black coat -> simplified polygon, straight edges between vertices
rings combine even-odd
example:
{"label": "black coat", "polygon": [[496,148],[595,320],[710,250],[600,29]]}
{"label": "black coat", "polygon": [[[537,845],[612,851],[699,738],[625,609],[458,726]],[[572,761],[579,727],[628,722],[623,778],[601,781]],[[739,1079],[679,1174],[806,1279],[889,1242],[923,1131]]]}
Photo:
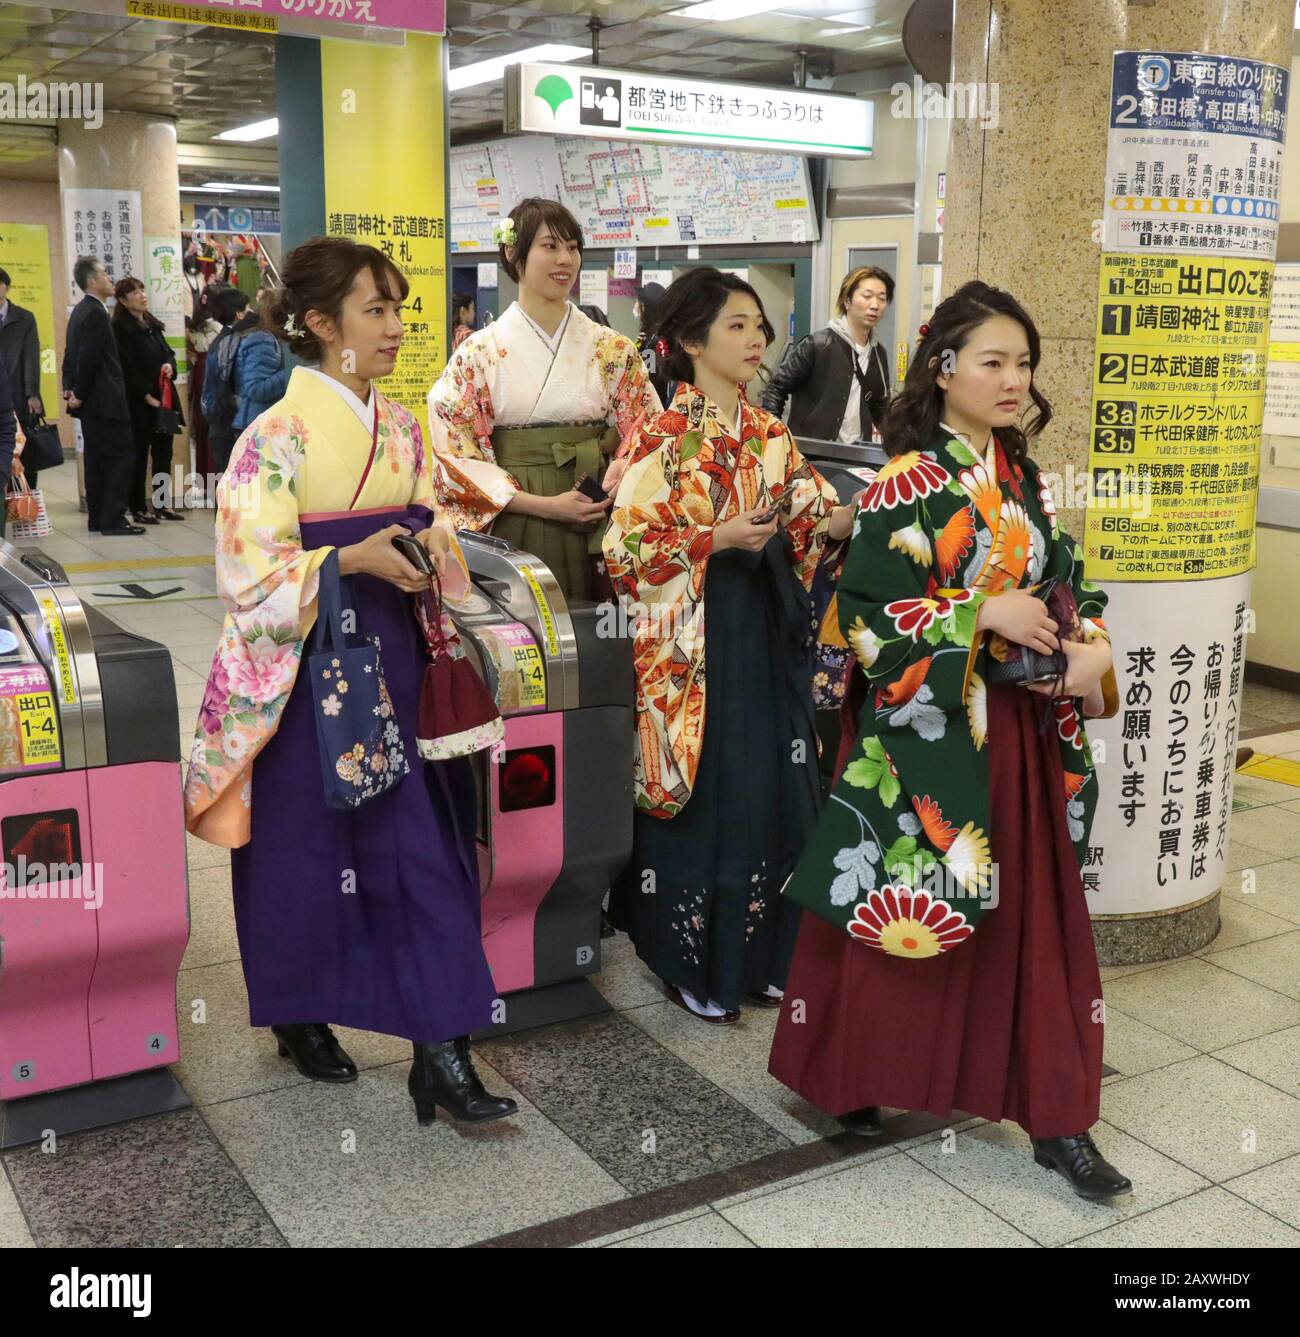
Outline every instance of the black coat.
{"label": "black coat", "polygon": [[[0,359],[5,363],[15,401],[26,417],[26,400],[40,396],[40,353],[38,332],[34,314],[10,300],[5,323],[0,328]],[[46,405],[47,412],[55,406]]]}
{"label": "black coat", "polygon": [[132,422],[137,431],[148,431],[155,421],[157,409],[145,401],[148,394],[160,401],[160,368],[169,364],[173,374],[173,408],[180,414],[179,398],[175,388],[176,361],[174,353],[166,341],[163,329],[152,322],[143,323],[128,312],[124,311],[112,319],[125,381],[127,400]]}
{"label": "black coat", "polygon": [[[839,436],[854,379],[855,353],[846,340],[828,326],[788,345],[762,396],[762,408],[784,420],[793,436],[834,442]],[[889,398],[888,360],[882,345],[873,340],[867,375],[871,418],[877,425],[883,417]],[[785,410],[788,399],[792,399],[788,417]]]}
{"label": "black coat", "polygon": [[[11,470],[16,441],[17,421],[15,415],[17,404],[8,366],[4,359],[0,357],[0,477],[7,478]],[[0,505],[4,500],[0,498]]]}
{"label": "black coat", "polygon": [[62,373],[62,388],[71,391],[82,403],[80,408],[71,411],[73,416],[94,417],[129,422],[130,416],[118,347],[107,310],[99,299],[87,294],[70,314]]}

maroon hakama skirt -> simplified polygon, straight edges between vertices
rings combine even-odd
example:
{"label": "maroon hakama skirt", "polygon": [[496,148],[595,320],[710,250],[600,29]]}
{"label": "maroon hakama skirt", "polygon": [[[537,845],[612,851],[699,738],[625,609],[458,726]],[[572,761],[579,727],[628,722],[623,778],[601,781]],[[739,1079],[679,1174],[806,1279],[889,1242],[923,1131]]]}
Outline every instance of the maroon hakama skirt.
{"label": "maroon hakama skirt", "polygon": [[[988,739],[992,809],[989,846],[998,871],[998,906],[987,912],[973,936],[946,953],[919,961],[897,958],[859,944],[812,912],[804,913],[768,1068],[774,1077],[828,1114],[839,1115],[870,1105],[931,1112],[943,1118],[958,1110],[993,1121],[1012,1120],[1034,1137],[1070,1136],[1090,1128],[1098,1119],[1102,1054],[1101,983],[1085,894],[1066,822],[1063,772],[1055,730],[1039,735],[1038,697],[1015,685],[988,688]],[[795,1002],[803,1002],[801,1023],[791,1020]]]}

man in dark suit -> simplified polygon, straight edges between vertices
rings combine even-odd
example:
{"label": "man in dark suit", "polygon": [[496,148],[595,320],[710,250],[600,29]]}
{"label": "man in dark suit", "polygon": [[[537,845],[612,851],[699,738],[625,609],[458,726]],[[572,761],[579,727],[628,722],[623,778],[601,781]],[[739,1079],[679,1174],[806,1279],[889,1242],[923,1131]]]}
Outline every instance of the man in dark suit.
{"label": "man in dark suit", "polygon": [[74,268],[74,281],[86,295],[70,314],[62,376],[64,397],[71,415],[80,418],[83,433],[89,530],[112,536],[144,534],[143,527],[129,523],[126,515],[134,453],[130,417],[118,349],[105,302],[113,293],[113,283],[96,257],[80,257]]}
{"label": "man in dark suit", "polygon": [[[17,417],[25,436],[29,435],[33,424],[43,416],[44,409],[40,395],[40,350],[38,329],[34,313],[12,301],[10,294],[11,279],[8,272],[0,267],[0,360],[7,372]],[[27,476],[31,487],[37,486],[36,472],[28,469]]]}
{"label": "man in dark suit", "polygon": [[3,494],[8,485],[16,441],[16,405],[8,366],[4,358],[0,356],[0,537],[4,537],[7,518],[3,500]]}

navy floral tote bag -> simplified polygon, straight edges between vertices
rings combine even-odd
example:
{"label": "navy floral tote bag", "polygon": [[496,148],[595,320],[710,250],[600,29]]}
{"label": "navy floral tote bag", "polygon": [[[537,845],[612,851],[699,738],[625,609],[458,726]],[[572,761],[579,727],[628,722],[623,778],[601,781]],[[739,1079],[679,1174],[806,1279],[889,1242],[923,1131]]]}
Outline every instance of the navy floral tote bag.
{"label": "navy floral tote bag", "polygon": [[342,595],[337,552],[331,552],[319,571],[318,616],[313,635],[313,652],[307,657],[326,804],[333,809],[352,810],[392,788],[410,772],[393,706],[384,681],[377,640],[345,635],[342,628]]}

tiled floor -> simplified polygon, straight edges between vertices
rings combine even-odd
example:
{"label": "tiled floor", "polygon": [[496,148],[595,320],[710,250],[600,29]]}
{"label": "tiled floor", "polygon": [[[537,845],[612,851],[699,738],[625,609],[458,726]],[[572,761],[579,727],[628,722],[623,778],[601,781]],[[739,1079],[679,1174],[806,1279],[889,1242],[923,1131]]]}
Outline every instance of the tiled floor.
{"label": "tiled floor", "polygon": [[[1220,935],[1192,958],[1106,970],[1106,1076],[1097,1141],[1135,1181],[1135,1193],[1108,1207],[1085,1203],[1032,1161],[1024,1134],[1012,1125],[893,1112],[879,1145],[852,1138],[765,1073],[774,1015],[749,1009],[735,1029],[703,1027],[668,1003],[622,937],[604,944],[604,970],[594,979],[612,1010],[597,1017],[493,1040],[476,1049],[488,1085],[519,1099],[519,1117],[481,1127],[417,1126],[403,1088],[409,1052],[403,1041],[345,1030],[341,1037],[363,1071],[357,1083],[339,1088],[307,1083],[249,1026],[231,909],[228,858],[222,850],[189,840],[192,933],[177,994],[183,1020],[202,999],[207,1022],[186,1027],[175,1073],[195,1103],[193,1109],[62,1139],[56,1151],[27,1146],[0,1157],[0,1245],[441,1245],[533,1243],[610,1247],[736,1248],[859,1244],[1029,1247],[1300,1245],[1300,788],[1241,775]],[[68,465],[42,478],[58,533],[39,546],[67,565],[78,586],[180,578],[213,592],[210,511],[131,539],[90,539],[76,510],[75,473]],[[129,605],[114,612],[124,625],[167,643],[174,660],[185,749],[222,614],[215,596]],[[1300,760],[1300,697],[1248,685],[1242,727],[1256,749]]]}

